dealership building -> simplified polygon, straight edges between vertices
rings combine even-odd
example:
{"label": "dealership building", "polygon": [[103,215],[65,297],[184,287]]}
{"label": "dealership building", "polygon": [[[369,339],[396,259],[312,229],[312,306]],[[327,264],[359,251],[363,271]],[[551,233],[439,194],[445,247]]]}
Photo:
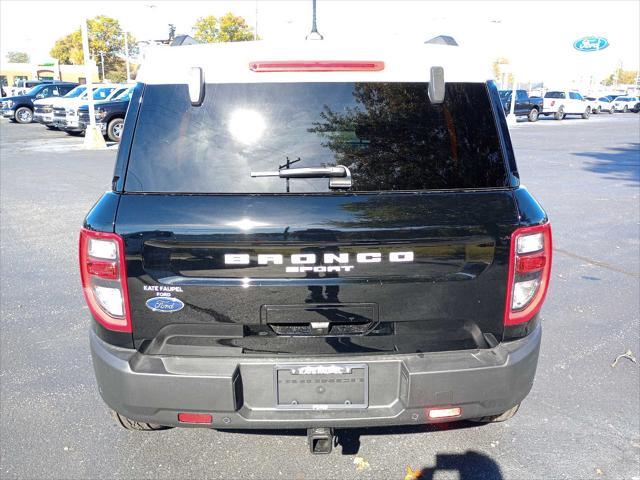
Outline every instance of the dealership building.
{"label": "dealership building", "polygon": [[[82,83],[86,83],[86,70],[85,65],[66,65],[60,64],[56,61],[49,61],[41,64],[29,63],[12,63],[4,62],[0,63],[0,83],[5,89],[9,88],[22,86],[24,81],[36,79],[41,80],[55,80]],[[92,81],[95,82],[99,81],[98,66],[92,61],[90,67],[92,74]]]}

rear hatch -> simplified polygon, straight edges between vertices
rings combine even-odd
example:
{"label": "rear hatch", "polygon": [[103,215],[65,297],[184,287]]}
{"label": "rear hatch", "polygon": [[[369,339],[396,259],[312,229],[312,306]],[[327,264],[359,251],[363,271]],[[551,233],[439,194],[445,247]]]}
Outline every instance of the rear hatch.
{"label": "rear hatch", "polygon": [[[306,83],[207,84],[203,105],[192,107],[185,85],[147,85],[144,92],[116,222],[116,232],[124,237],[135,347],[150,353],[182,355],[319,355],[373,353],[408,353],[493,347],[502,340],[510,234],[518,225],[518,216],[486,83],[449,83],[443,105],[429,104],[426,83]],[[350,182],[320,174],[344,167],[350,172]]]}

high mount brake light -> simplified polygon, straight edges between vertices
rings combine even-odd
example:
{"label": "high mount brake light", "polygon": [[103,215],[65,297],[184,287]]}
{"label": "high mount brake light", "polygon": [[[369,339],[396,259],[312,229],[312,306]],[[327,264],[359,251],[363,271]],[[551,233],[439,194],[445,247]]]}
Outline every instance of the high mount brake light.
{"label": "high mount brake light", "polygon": [[83,290],[88,307],[96,320],[107,329],[115,331],[132,333],[130,308],[129,304],[123,240],[119,235],[113,233],[97,232],[82,228],[80,232],[79,247],[80,269]]}
{"label": "high mount brake light", "polygon": [[552,239],[550,223],[541,225],[519,228],[511,236],[508,283],[504,319],[504,326],[521,324],[530,320],[540,309],[544,301],[549,284],[552,260]]}
{"label": "high mount brake light", "polygon": [[382,71],[385,67],[384,62],[380,61],[257,61],[249,63],[249,69],[255,72],[320,72],[343,71]]}

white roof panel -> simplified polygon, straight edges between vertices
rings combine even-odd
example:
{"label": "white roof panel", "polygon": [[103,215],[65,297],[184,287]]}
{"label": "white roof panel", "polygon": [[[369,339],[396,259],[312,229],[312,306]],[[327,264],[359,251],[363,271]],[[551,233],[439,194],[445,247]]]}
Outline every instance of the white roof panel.
{"label": "white roof panel", "polygon": [[[446,82],[484,82],[492,78],[489,66],[479,61],[480,57],[455,46],[424,44],[379,44],[371,43],[358,45],[328,42],[323,40],[281,44],[262,41],[195,45],[175,47],[159,46],[148,49],[137,76],[137,81],[152,84],[186,84],[191,67],[203,67],[205,83],[313,82],[372,81],[397,82],[428,82],[430,66],[443,66]],[[254,72],[249,67],[250,62],[263,61],[383,61],[386,67],[381,71],[313,72]]]}

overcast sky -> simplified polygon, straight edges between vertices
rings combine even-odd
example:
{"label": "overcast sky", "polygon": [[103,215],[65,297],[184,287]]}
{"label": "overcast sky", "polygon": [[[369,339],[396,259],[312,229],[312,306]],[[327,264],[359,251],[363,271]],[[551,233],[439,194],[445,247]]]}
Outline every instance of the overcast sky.
{"label": "overcast sky", "polygon": [[[474,1],[348,1],[318,0],[318,29],[326,38],[348,41],[364,41],[375,36],[394,40],[423,41],[437,34],[453,34],[460,44],[482,49],[488,59],[508,57],[522,80],[542,80],[555,83],[592,74],[597,82],[621,64],[626,69],[638,69],[640,61],[640,1]],[[209,15],[220,15],[229,11],[246,18],[251,26],[255,25],[257,11],[258,34],[265,40],[302,39],[311,28],[311,0],[268,1],[153,1],[30,1],[0,0],[0,52],[3,62],[7,51],[27,51],[33,60],[45,61],[55,40],[77,28],[83,16],[108,15],[114,17],[139,40],[166,38],[169,23],[175,24],[179,33],[190,33],[197,17]],[[572,48],[573,41],[585,35],[605,36],[611,47],[596,53],[580,53]]]}

